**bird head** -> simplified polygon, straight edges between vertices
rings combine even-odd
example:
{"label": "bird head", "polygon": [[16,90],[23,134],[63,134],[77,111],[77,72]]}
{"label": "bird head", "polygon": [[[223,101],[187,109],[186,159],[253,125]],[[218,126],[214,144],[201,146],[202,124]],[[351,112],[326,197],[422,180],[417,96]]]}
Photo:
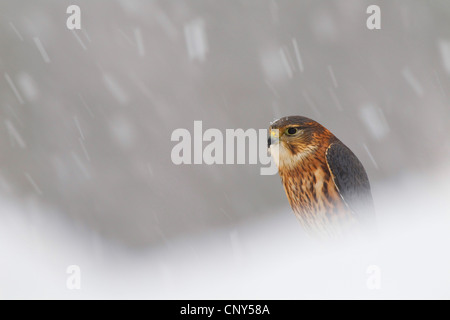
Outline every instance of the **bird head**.
{"label": "bird head", "polygon": [[300,116],[289,116],[278,119],[270,124],[270,136],[268,139],[268,146],[271,154],[279,170],[287,170],[295,168],[310,155],[316,151],[322,143],[323,139],[323,135],[327,130],[317,122],[308,118]]}

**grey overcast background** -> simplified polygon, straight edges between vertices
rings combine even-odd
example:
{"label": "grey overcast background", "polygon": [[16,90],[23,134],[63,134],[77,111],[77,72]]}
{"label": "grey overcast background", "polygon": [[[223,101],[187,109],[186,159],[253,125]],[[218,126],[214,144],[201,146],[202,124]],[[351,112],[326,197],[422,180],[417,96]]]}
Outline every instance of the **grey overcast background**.
{"label": "grey overcast background", "polygon": [[[171,160],[173,129],[185,128],[192,132],[194,120],[203,120],[203,128],[267,129],[270,121],[284,115],[303,115],[313,118],[327,127],[353,150],[364,164],[372,184],[377,208],[383,208],[383,192],[401,192],[393,186],[414,176],[440,175],[447,166],[450,153],[450,2],[442,0],[344,1],[236,1],[60,1],[1,0],[0,5],[0,196],[5,205],[0,213],[4,220],[14,220],[20,231],[13,236],[26,235],[31,250],[42,241],[40,233],[48,218],[62,223],[61,236],[71,230],[82,230],[78,239],[102,253],[102,244],[114,244],[129,250],[164,247],[176,239],[213,233],[220,228],[235,228],[242,223],[253,224],[264,219],[286,219],[299,234],[303,232],[291,214],[278,176],[260,176],[260,165],[174,165]],[[70,31],[66,27],[66,9],[72,3],[81,7],[81,30]],[[368,30],[366,9],[371,3],[381,6],[381,30]],[[435,184],[411,186],[416,195]],[[2,235],[3,247],[15,238]]]}

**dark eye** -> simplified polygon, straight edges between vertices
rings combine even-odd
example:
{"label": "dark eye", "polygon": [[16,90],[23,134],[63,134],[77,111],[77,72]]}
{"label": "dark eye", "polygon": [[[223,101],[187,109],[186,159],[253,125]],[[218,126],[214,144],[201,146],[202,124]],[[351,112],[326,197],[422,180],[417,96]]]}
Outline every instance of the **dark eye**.
{"label": "dark eye", "polygon": [[292,128],[288,128],[286,131],[287,134],[290,135],[294,135],[298,132],[298,128],[296,128],[290,127]]}

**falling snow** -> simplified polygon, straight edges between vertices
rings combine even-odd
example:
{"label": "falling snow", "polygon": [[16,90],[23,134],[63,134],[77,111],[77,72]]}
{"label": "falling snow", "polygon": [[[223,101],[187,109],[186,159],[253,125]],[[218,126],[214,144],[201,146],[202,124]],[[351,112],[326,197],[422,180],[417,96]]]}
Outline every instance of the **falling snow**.
{"label": "falling snow", "polygon": [[289,61],[287,57],[287,54],[284,48],[280,48],[280,56],[282,63],[289,78],[292,78],[293,76],[293,70],[291,67],[291,63],[290,65]]}
{"label": "falling snow", "polygon": [[77,31],[75,30],[73,30],[71,31],[73,35],[77,41],[84,51],[88,50],[87,49],[86,45],[84,43],[80,37],[79,36]]}
{"label": "falling snow", "polygon": [[438,43],[438,45],[441,56],[442,61],[444,68],[449,75],[450,73],[450,41],[448,40],[440,40]]}
{"label": "falling snow", "polygon": [[38,98],[39,94],[39,90],[36,82],[29,73],[22,73],[17,76],[17,84],[26,98],[27,100],[32,102],[36,100]]}
{"label": "falling snow", "polygon": [[9,73],[5,73],[4,76],[10,87],[14,93],[16,97],[20,104],[23,104],[24,102],[24,101],[16,87],[11,78],[8,74]]}
{"label": "falling snow", "polygon": [[[396,253],[401,251],[415,262],[416,250],[408,252],[409,244],[417,242],[424,261],[438,261],[431,277],[421,273],[422,263],[409,275],[415,279],[413,288],[406,280],[392,292],[388,282],[378,294],[391,298],[399,292],[407,296],[446,296],[434,288],[448,288],[445,276],[450,266],[447,258],[421,245],[416,235],[427,229],[429,248],[443,249],[449,224],[447,217],[431,218],[448,211],[450,136],[450,41],[445,32],[450,26],[445,12],[450,12],[450,1],[384,1],[382,9],[382,30],[367,30],[365,2],[290,1],[218,2],[119,1],[82,1],[82,30],[68,30],[65,23],[67,3],[50,0],[46,6],[24,6],[20,1],[4,0],[0,6],[2,15],[0,57],[0,210],[0,275],[0,298],[74,297],[54,275],[64,275],[63,261],[82,265],[98,282],[86,277],[86,288],[79,297],[123,296],[123,292],[140,297],[204,297],[204,291],[217,298],[231,295],[293,298],[305,295],[345,297],[350,289],[341,285],[343,278],[330,276],[328,283],[317,282],[318,270],[343,275],[314,262],[331,262],[327,257],[293,258],[299,243],[305,246],[302,254],[307,256],[309,246],[293,216],[278,177],[262,177],[254,165],[175,166],[171,160],[173,130],[184,128],[192,133],[193,121],[202,119],[205,129],[266,129],[272,120],[289,115],[302,115],[318,120],[338,136],[359,157],[369,176],[380,223],[387,240],[382,243],[386,263],[393,267],[388,274],[405,275],[404,263]],[[278,290],[270,283],[291,283],[300,270],[307,272],[300,284]],[[356,275],[366,275],[355,261],[347,261]],[[267,279],[268,287],[261,291],[260,278]],[[145,259],[134,249],[150,250]],[[404,212],[409,225],[402,225]]]}
{"label": "falling snow", "polygon": [[82,130],[80,125],[78,117],[74,117],[74,121],[79,133],[81,138],[84,140],[85,140],[85,138]]}
{"label": "falling snow", "polygon": [[369,157],[372,162],[372,163],[377,170],[379,169],[378,165],[375,160],[372,154],[366,144],[363,144],[363,146]]}
{"label": "falling snow", "polygon": [[[268,81],[266,79],[266,83],[270,83],[274,83],[279,82],[286,78],[286,75],[289,69],[289,65],[284,64],[288,62],[283,63],[282,53],[282,49],[274,50],[276,49],[268,49],[260,52],[260,60],[263,72]],[[274,88],[271,84],[268,86]],[[272,89],[273,92],[277,90]]]}
{"label": "falling snow", "polygon": [[50,63],[50,59],[42,43],[39,38],[35,37],[34,36],[33,40],[43,59],[46,63]]}
{"label": "falling snow", "polygon": [[189,58],[192,60],[204,61],[208,52],[208,47],[205,26],[204,20],[197,19],[185,25],[184,30],[185,37]]}
{"label": "falling snow", "polygon": [[389,128],[386,121],[381,109],[372,104],[364,104],[360,109],[359,115],[364,124],[371,134],[373,138],[377,140],[381,140],[387,136],[389,132]]}
{"label": "falling snow", "polygon": [[139,57],[140,56],[142,57],[145,56],[145,51],[143,42],[143,38],[141,30],[139,28],[135,28],[134,30],[134,34],[137,45]]}
{"label": "falling snow", "polygon": [[35,191],[38,195],[42,195],[43,193],[35,181],[30,175],[30,174],[25,172],[24,174],[26,178],[30,184],[34,189]]}
{"label": "falling snow", "polygon": [[24,140],[16,128],[10,120],[5,120],[5,125],[8,133],[10,137],[11,145],[14,146],[17,144],[20,148],[24,149],[27,146]]}
{"label": "falling snow", "polygon": [[328,65],[328,70],[330,74],[330,76],[332,80],[332,82],[335,88],[339,87],[338,86],[338,84],[333,70],[332,66]]}
{"label": "falling snow", "polygon": [[408,84],[413,90],[417,95],[417,96],[422,97],[424,93],[423,87],[422,86],[417,78],[413,75],[412,71],[408,68],[404,68],[402,71],[402,74]]}
{"label": "falling snow", "polygon": [[24,41],[23,36],[21,34],[12,22],[9,23],[10,26],[13,30],[17,36],[21,41]]}
{"label": "falling snow", "polygon": [[300,53],[297,42],[295,38],[293,38],[292,41],[295,53],[295,54],[297,61],[300,72],[303,72],[304,70],[304,68],[303,63],[301,58]]}
{"label": "falling snow", "polygon": [[110,93],[120,104],[124,105],[128,103],[129,102],[129,98],[127,94],[124,89],[120,86],[116,79],[114,79],[111,75],[107,74],[103,74],[103,81],[106,87]]}

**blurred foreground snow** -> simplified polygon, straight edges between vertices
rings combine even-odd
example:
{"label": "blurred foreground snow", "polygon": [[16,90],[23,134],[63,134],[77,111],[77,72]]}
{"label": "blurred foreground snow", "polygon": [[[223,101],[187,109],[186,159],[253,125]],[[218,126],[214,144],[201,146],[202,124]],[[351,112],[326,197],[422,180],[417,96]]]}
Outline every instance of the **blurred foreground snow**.
{"label": "blurred foreground snow", "polygon": [[[288,208],[281,208],[278,215],[264,215],[229,229],[218,229],[189,238],[173,239],[147,250],[134,250],[111,243],[71,221],[64,221],[50,209],[36,207],[32,202],[19,204],[3,198],[0,203],[0,298],[61,298],[65,299],[92,298],[107,298],[244,299],[357,298],[450,298],[450,258],[448,247],[450,240],[450,205],[447,197],[450,190],[450,186],[446,180],[450,174],[441,172],[432,175],[409,177],[394,180],[399,182],[374,186],[374,194],[377,207],[380,236],[375,243],[346,243],[318,244],[307,238]],[[81,269],[81,290],[66,289],[66,267],[77,264]],[[372,265],[379,266],[381,273],[381,289],[371,291],[366,284],[368,280],[367,268]]]}

